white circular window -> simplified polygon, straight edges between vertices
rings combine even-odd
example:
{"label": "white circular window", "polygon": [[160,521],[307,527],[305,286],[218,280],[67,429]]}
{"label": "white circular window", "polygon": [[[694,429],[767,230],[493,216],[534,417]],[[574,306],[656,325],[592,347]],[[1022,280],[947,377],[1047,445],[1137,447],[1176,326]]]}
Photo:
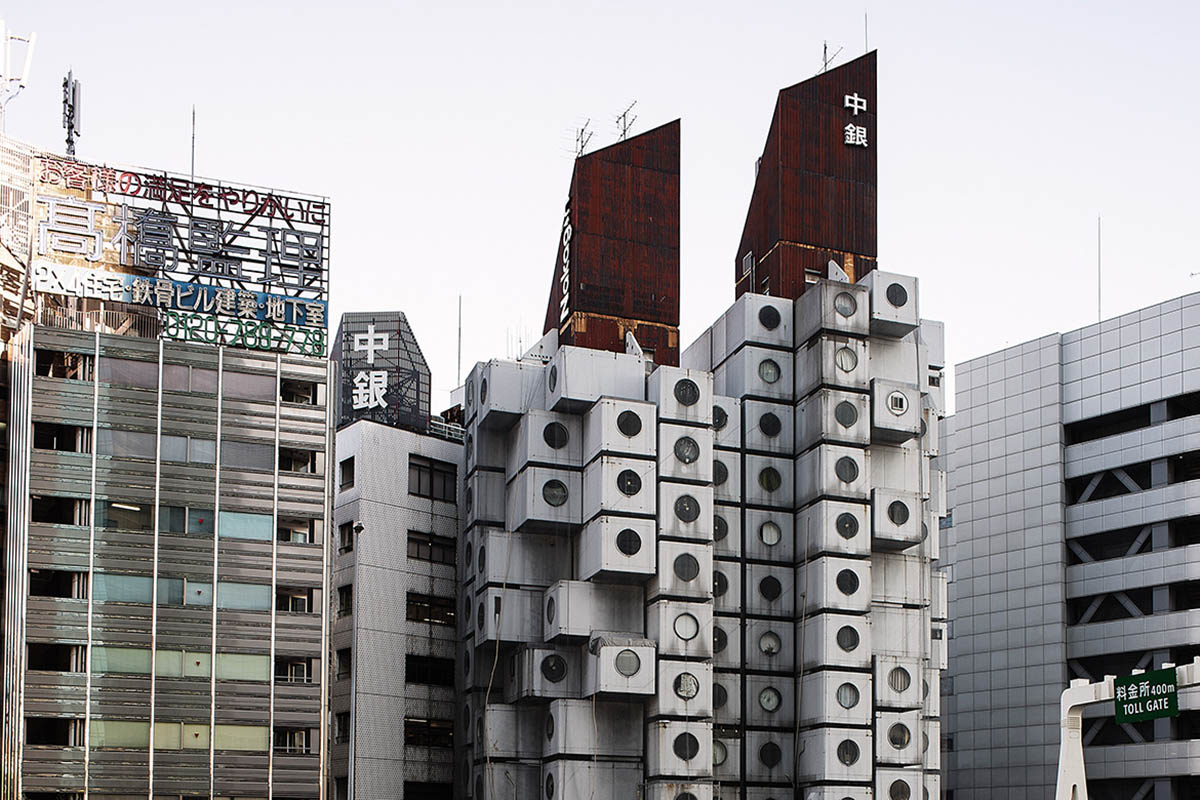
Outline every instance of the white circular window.
{"label": "white circular window", "polygon": [[835,364],[839,370],[847,373],[852,371],[858,366],[858,356],[853,350],[847,347],[841,347],[834,353]]}
{"label": "white circular window", "polygon": [[761,652],[768,656],[773,656],[780,652],[782,645],[780,637],[773,632],[768,631],[762,634],[759,639],[759,648]]}
{"label": "white circular window", "polygon": [[760,378],[767,384],[773,384],[779,380],[781,376],[781,370],[777,362],[771,359],[765,359],[758,365],[758,373]]}
{"label": "white circular window", "polygon": [[688,613],[682,613],[675,618],[673,627],[676,634],[681,639],[685,641],[689,641],[695,638],[699,632],[699,623],[695,616]]}
{"label": "white circular window", "polygon": [[888,735],[888,740],[892,747],[897,750],[901,750],[908,746],[911,740],[911,733],[907,726],[901,723],[896,723],[889,728]]}
{"label": "white circular window", "polygon": [[777,545],[781,541],[782,535],[780,526],[772,521],[768,520],[759,527],[759,537],[763,544],[770,547]]}
{"label": "white circular window", "polygon": [[765,711],[769,713],[773,713],[779,709],[782,701],[782,697],[779,691],[772,687],[767,687],[759,692],[758,700],[760,707]]}
{"label": "white circular window", "polygon": [[894,667],[889,673],[888,680],[890,688],[894,691],[899,693],[907,690],[911,684],[911,674],[903,667]]}
{"label": "white circular window", "polygon": [[848,709],[855,707],[858,703],[860,699],[860,693],[857,687],[850,683],[843,683],[838,688],[836,692],[836,700],[841,707]]}
{"label": "white circular window", "polygon": [[857,310],[857,302],[852,294],[845,292],[839,292],[835,297],[833,302],[835,311],[843,317],[851,317]]}
{"label": "white circular window", "polygon": [[724,743],[717,739],[714,739],[713,744],[713,762],[714,766],[720,766],[727,760],[728,752]]}
{"label": "white circular window", "polygon": [[631,677],[636,674],[640,670],[641,662],[637,653],[630,649],[625,649],[617,654],[615,661],[615,667],[620,674],[625,677]]}

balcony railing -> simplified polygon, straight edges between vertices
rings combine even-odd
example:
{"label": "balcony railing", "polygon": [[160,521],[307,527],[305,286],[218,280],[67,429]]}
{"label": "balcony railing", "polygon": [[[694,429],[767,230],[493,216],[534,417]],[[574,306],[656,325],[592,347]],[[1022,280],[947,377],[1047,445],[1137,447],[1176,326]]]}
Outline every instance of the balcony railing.
{"label": "balcony railing", "polygon": [[47,327],[65,330],[95,332],[144,338],[158,338],[161,332],[161,323],[157,315],[133,309],[123,310],[81,310],[45,307],[38,312],[37,323]]}

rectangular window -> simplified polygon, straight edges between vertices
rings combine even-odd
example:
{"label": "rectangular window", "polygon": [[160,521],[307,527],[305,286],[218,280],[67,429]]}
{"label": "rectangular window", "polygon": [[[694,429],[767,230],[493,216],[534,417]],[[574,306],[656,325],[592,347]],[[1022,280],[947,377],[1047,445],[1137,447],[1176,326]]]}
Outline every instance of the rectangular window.
{"label": "rectangular window", "polygon": [[98,378],[101,383],[108,383],[113,385],[133,388],[156,389],[158,385],[158,363],[151,361],[143,361],[119,358],[101,357],[98,362],[99,366]]}
{"label": "rectangular window", "polygon": [[248,469],[268,471],[273,471],[275,464],[275,449],[270,445],[258,443],[226,440],[222,440],[220,461],[222,467],[237,469]]}
{"label": "rectangular window", "polygon": [[155,674],[160,677],[178,678],[182,677],[195,678],[210,678],[212,661],[211,656],[207,651],[157,650],[155,657]]}
{"label": "rectangular window", "polygon": [[195,393],[215,394],[217,379],[215,370],[196,367],[190,367],[186,365],[163,364],[164,390]]}
{"label": "rectangular window", "polygon": [[336,653],[336,678],[340,680],[347,679],[351,676],[352,668],[352,648],[341,648]]}
{"label": "rectangular window", "polygon": [[153,531],[153,523],[152,504],[144,504],[134,500],[125,501],[97,500],[96,511],[96,526],[100,528],[147,532]]}
{"label": "rectangular window", "polygon": [[456,564],[456,544],[454,540],[446,537],[438,537],[430,534],[409,530],[407,543],[409,558],[443,564],[452,565]]}
{"label": "rectangular window", "polygon": [[277,540],[281,542],[298,543],[315,543],[315,537],[314,533],[317,521],[309,519],[290,518],[292,519],[280,519],[277,524],[276,533]]}
{"label": "rectangular window", "polygon": [[355,482],[355,458],[352,456],[340,461],[339,468],[339,490],[345,490],[353,487]]}
{"label": "rectangular window", "polygon": [[353,613],[353,586],[350,585],[338,587],[338,617],[348,616]]}
{"label": "rectangular window", "polygon": [[105,720],[92,719],[90,723],[90,748],[117,748],[148,749],[150,736],[150,725],[148,721]]}
{"label": "rectangular window", "polygon": [[267,611],[271,609],[271,586],[265,585],[231,582],[219,582],[217,596],[219,609],[232,610],[244,610]]}
{"label": "rectangular window", "polygon": [[276,593],[276,610],[281,612],[300,613],[309,613],[314,610],[313,599],[313,590],[309,588],[299,588],[279,587]]}
{"label": "rectangular window", "polygon": [[455,664],[453,659],[440,658],[408,654],[405,658],[405,682],[410,683],[449,687],[454,688]]}
{"label": "rectangular window", "polygon": [[147,432],[107,428],[99,428],[97,432],[97,455],[117,458],[135,458],[151,460],[155,459],[156,441],[156,435],[151,432]]}
{"label": "rectangular window", "polygon": [[270,672],[270,657],[266,655],[224,653],[217,653],[215,662],[216,678],[220,680],[255,681],[268,681]]}
{"label": "rectangular window", "polygon": [[334,744],[344,744],[350,741],[350,712],[339,712],[335,714],[334,725]]}
{"label": "rectangular window", "polygon": [[304,728],[290,728],[276,727],[274,731],[274,748],[276,752],[292,754],[306,754],[311,752],[311,730]]}
{"label": "rectangular window", "polygon": [[35,353],[35,375],[40,376],[64,379],[88,381],[92,380],[93,355],[87,354],[37,349]]}
{"label": "rectangular window", "polygon": [[83,730],[84,719],[80,718],[58,717],[25,717],[25,744],[35,746],[58,746],[81,747],[84,741]]}
{"label": "rectangular window", "polygon": [[38,449],[65,452],[87,453],[91,451],[89,444],[91,429],[76,426],[34,421],[33,426],[33,448]]}
{"label": "rectangular window", "polygon": [[455,624],[455,603],[453,599],[409,592],[407,596],[407,620],[452,626]]}
{"label": "rectangular window", "polygon": [[404,781],[403,797],[407,800],[453,800],[453,785],[448,783],[422,782]]}
{"label": "rectangular window", "polygon": [[348,522],[339,525],[339,553],[346,553],[354,550],[354,522]]}
{"label": "rectangular window", "polygon": [[272,537],[273,520],[271,514],[258,514],[245,512],[221,511],[219,515],[219,534],[221,538],[231,538],[270,541]]}
{"label": "rectangular window", "polygon": [[204,439],[200,438],[189,438],[188,447],[188,459],[189,463],[201,464],[215,464],[216,456],[216,444],[215,440]]}
{"label": "rectangular window", "polygon": [[225,371],[222,377],[222,394],[226,397],[231,398],[275,402],[277,390],[276,379],[274,375],[264,374],[254,374],[231,371]]}
{"label": "rectangular window", "polygon": [[188,507],[187,532],[190,535],[212,536],[214,531],[214,516],[213,509]]}
{"label": "rectangular window", "polygon": [[184,436],[170,435],[165,434],[161,436],[161,444],[160,457],[163,462],[178,462],[183,463],[187,462],[188,446],[188,437]]}
{"label": "rectangular window", "polygon": [[159,605],[166,606],[180,606],[184,604],[184,580],[181,578],[159,577],[158,582],[158,594],[157,598]]}
{"label": "rectangular window", "polygon": [[151,674],[151,650],[139,648],[92,646],[91,668],[92,674],[115,673],[140,674]]}
{"label": "rectangular window", "polygon": [[84,667],[83,658],[85,646],[68,644],[30,642],[26,645],[27,659],[27,669],[31,671],[66,672],[82,672]]}
{"label": "rectangular window", "polygon": [[410,454],[409,461],[409,494],[454,503],[456,498],[457,472],[456,465],[449,463]]}
{"label": "rectangular window", "polygon": [[34,597],[49,597],[71,599],[87,599],[87,573],[58,570],[32,569],[29,572],[29,596]]}
{"label": "rectangular window", "polygon": [[35,495],[31,495],[31,521],[35,523],[62,525],[88,525],[89,502],[87,499],[50,495]]}
{"label": "rectangular window", "polygon": [[312,683],[312,663],[310,659],[293,657],[276,657],[275,664],[275,678],[277,682],[286,683]]}
{"label": "rectangular window", "polygon": [[317,452],[299,448],[279,447],[279,469],[283,472],[288,472],[312,474],[319,472],[319,460]]}
{"label": "rectangular window", "polygon": [[265,751],[269,750],[269,728],[265,726],[259,726],[216,724],[213,728],[213,745],[215,750]]}
{"label": "rectangular window", "polygon": [[102,573],[96,572],[93,577],[93,598],[95,602],[117,602],[150,603],[152,599],[153,578],[146,576],[126,575]]}
{"label": "rectangular window", "polygon": [[453,748],[453,723],[449,720],[441,720],[414,718],[404,718],[404,740],[406,746],[415,746],[445,748]]}
{"label": "rectangular window", "polygon": [[154,728],[154,746],[156,750],[171,750],[188,749],[207,750],[209,745],[209,726],[205,724],[190,724],[175,722],[156,722]]}
{"label": "rectangular window", "polygon": [[314,382],[296,379],[284,378],[280,380],[280,394],[282,402],[303,405],[318,405],[318,384]]}

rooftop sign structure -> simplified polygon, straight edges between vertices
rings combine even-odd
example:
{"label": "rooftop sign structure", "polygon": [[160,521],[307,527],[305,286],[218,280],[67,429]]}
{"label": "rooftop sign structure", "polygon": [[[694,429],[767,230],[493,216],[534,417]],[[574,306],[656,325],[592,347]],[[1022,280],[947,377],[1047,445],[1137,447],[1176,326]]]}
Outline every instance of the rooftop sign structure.
{"label": "rooftop sign structure", "polygon": [[390,426],[423,432],[428,428],[430,413],[430,371],[404,314],[397,312],[353,312],[342,315],[332,354],[337,366],[337,422],[339,426],[366,418]]}

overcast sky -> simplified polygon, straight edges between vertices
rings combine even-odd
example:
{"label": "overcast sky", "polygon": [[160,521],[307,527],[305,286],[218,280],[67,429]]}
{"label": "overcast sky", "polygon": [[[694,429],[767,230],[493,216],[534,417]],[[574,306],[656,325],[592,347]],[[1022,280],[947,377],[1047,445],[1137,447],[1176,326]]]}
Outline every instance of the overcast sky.
{"label": "overcast sky", "polygon": [[1200,289],[1199,111],[1198,103],[1200,3],[903,2],[608,2],[592,5],[423,2],[76,2],[16,0],[2,10],[11,29],[40,35],[29,88],[8,106],[7,133],[39,146],[62,152],[61,78],[72,65],[85,88],[79,158],[188,172],[191,107],[197,105],[196,174],[327,195],[332,199],[332,312],[400,309],[407,314],[433,371],[434,410],[445,407],[455,382],[457,301],[463,295],[463,373],[477,360],[508,355],[540,336],[573,154],[574,129],[591,118],[592,150],[616,140],[615,116],[637,99],[635,133],[682,117],[682,338],[690,342],[733,301],[732,266],[753,178],[778,90],[819,72],[824,40],[841,63],[864,52],[864,11],[870,48],[878,49],[879,253],[881,267],[921,278],[921,315],[946,321],[950,363],[1096,320],[1096,222],[1103,215],[1103,314],[1110,316]]}

